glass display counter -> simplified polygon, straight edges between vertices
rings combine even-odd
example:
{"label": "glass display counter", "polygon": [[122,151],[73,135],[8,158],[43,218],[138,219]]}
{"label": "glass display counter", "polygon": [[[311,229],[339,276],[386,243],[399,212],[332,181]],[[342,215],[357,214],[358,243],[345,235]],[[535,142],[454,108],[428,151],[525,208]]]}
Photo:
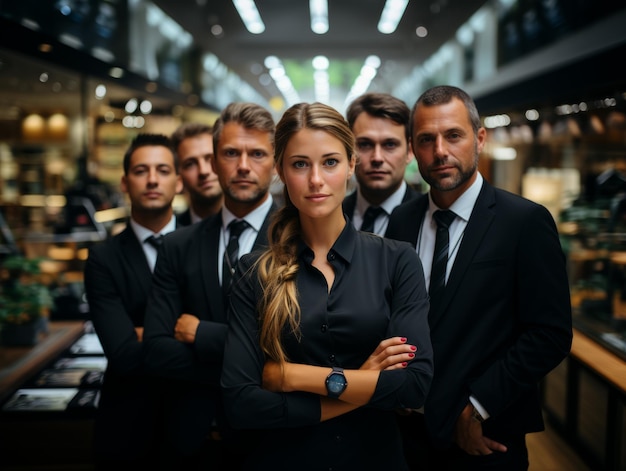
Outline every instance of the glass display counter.
{"label": "glass display counter", "polygon": [[626,229],[610,209],[599,207],[581,207],[569,210],[559,226],[563,248],[567,258],[568,273],[570,284],[574,326],[582,332],[614,353],[622,359],[626,361]]}

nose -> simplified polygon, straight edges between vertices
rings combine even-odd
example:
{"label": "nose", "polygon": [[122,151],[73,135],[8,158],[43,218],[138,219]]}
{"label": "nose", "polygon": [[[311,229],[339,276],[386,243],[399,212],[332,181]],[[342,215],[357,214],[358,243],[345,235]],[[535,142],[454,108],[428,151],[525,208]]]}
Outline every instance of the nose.
{"label": "nose", "polygon": [[445,156],[446,152],[445,145],[445,141],[443,137],[444,136],[438,135],[436,138],[434,151],[436,156]]}
{"label": "nose", "polygon": [[156,168],[150,168],[148,174],[148,184],[153,186],[158,184],[158,172]]}
{"label": "nose", "polygon": [[313,165],[311,168],[309,183],[311,187],[317,187],[321,185],[323,181],[322,181],[320,168],[316,165]]}
{"label": "nose", "polygon": [[247,153],[247,152],[244,151],[241,155],[238,161],[238,172],[241,173],[249,173],[250,171],[250,159]]}
{"label": "nose", "polygon": [[200,165],[199,163],[200,169],[200,173],[203,175],[210,175],[212,172],[212,167],[210,158],[205,158],[207,159],[200,159]]}
{"label": "nose", "polygon": [[376,144],[373,150],[371,157],[371,161],[374,162],[379,163],[384,161],[383,155],[382,148],[380,144]]}

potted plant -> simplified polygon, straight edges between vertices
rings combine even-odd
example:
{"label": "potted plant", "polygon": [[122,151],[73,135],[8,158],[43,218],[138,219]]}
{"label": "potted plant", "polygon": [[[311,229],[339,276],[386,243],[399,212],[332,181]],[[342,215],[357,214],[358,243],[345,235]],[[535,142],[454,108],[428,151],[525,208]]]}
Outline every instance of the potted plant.
{"label": "potted plant", "polygon": [[20,255],[12,255],[4,259],[0,272],[1,283],[0,288],[0,344],[7,346],[34,345],[37,341],[39,332],[45,329],[49,313],[53,303],[49,288],[42,282],[40,265],[41,259],[37,258],[30,259]]}

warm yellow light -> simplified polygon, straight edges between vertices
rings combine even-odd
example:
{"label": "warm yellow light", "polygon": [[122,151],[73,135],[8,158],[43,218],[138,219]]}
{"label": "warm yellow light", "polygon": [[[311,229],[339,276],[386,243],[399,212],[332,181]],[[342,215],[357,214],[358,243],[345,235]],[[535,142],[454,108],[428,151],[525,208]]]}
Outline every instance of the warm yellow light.
{"label": "warm yellow light", "polygon": [[31,114],[26,117],[22,123],[22,130],[24,139],[31,139],[38,140],[44,137],[45,122],[41,115],[35,114]]}
{"label": "warm yellow light", "polygon": [[67,138],[68,130],[68,120],[66,116],[60,113],[52,114],[48,119],[48,133],[50,138],[57,139],[63,139]]}

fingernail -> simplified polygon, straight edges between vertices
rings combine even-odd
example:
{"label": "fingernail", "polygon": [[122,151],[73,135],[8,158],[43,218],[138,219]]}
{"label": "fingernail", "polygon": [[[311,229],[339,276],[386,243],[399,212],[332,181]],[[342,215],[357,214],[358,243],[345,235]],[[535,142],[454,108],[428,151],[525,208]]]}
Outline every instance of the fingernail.
{"label": "fingernail", "polygon": [[408,363],[406,362],[402,362],[402,366],[405,367],[406,367]]}
{"label": "fingernail", "polygon": [[401,338],[401,342],[406,342],[407,340],[407,338],[403,337]]}
{"label": "fingernail", "polygon": [[416,351],[417,349],[417,347],[416,346],[412,346],[409,348],[413,351]]}
{"label": "fingernail", "polygon": [[410,358],[416,357],[415,356],[415,354],[414,353],[410,353],[408,354]]}

